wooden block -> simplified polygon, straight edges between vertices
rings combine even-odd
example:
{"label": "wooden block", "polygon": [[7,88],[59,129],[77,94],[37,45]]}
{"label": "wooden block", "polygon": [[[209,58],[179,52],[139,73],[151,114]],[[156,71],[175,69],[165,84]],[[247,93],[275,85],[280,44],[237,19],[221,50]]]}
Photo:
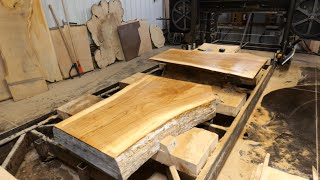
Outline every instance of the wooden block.
{"label": "wooden block", "polygon": [[270,167],[265,167],[267,168],[262,171],[265,171],[265,173],[263,173],[263,175],[260,180],[262,179],[269,180],[307,180],[307,178],[305,178],[294,175],[289,174],[280,170],[275,169]]}
{"label": "wooden block", "polygon": [[143,20],[142,20],[140,21],[139,22],[140,26],[138,30],[141,41],[138,55],[140,56],[141,55],[148,52],[152,51],[152,44],[150,35],[149,26],[148,22]]}
{"label": "wooden block", "polygon": [[2,167],[0,165],[0,175],[1,179],[8,180],[17,180],[15,177],[8,172]]}
{"label": "wooden block", "polygon": [[216,97],[210,86],[175,80],[154,76],[146,75],[143,79],[125,88],[112,96],[61,122],[54,127],[53,131],[55,140],[65,147],[83,158],[104,172],[118,179],[126,179],[158,151],[160,147],[160,141],[164,138],[170,135],[176,136],[190,129],[198,124],[213,118],[215,116],[216,102]]}
{"label": "wooden block", "polygon": [[181,179],[175,166],[170,166],[169,168],[169,172],[166,174],[168,174],[168,178],[171,180],[180,180]]}
{"label": "wooden block", "polygon": [[60,118],[62,119],[66,119],[72,116],[93,105],[97,103],[102,100],[103,100],[103,98],[89,94],[90,95],[85,95],[78,98],[69,102],[58,108],[57,107],[57,112]]}
{"label": "wooden block", "polygon": [[144,77],[145,76],[147,75],[143,73],[137,73],[120,81],[119,84],[120,88],[122,89],[129,85],[134,83],[138,81]]}
{"label": "wooden block", "polygon": [[199,173],[202,168],[205,164],[209,156],[214,149],[218,142],[218,135],[203,129],[196,128],[192,128],[192,129],[175,137],[169,136],[162,140],[160,145],[160,149],[158,153],[152,158],[161,163],[165,164],[169,166],[175,166],[178,170],[183,172],[191,176],[196,177]]}
{"label": "wooden block", "polygon": [[138,29],[140,28],[140,24],[139,21],[133,21],[135,22],[126,23],[119,26],[118,27],[118,31],[121,44],[125,59],[127,61],[131,60],[139,56],[140,44],[142,43],[140,37],[140,35]]}
{"label": "wooden block", "polygon": [[220,52],[219,51],[219,49],[225,49],[225,51],[223,53],[235,53],[239,51],[240,50],[240,46],[232,45],[227,45],[215,44],[205,43],[201,45],[196,49],[193,51],[200,51],[198,50],[212,53],[222,53]]}
{"label": "wooden block", "polygon": [[309,47],[312,52],[317,53],[319,52],[320,45],[320,41],[311,40],[309,43]]}
{"label": "wooden block", "polygon": [[0,101],[6,100],[12,97],[8,87],[7,83],[5,79],[5,69],[3,61],[0,55]]}
{"label": "wooden block", "polygon": [[[87,72],[93,70],[94,68],[92,59],[90,49],[88,33],[86,26],[72,26],[70,29],[75,49],[76,55],[72,52],[71,56],[77,57],[82,67],[84,72]],[[58,29],[53,29],[55,30],[50,30],[50,31],[54,46],[60,68],[61,71],[64,78],[69,78],[69,71],[72,65],[72,60],[69,55],[65,44]],[[71,40],[70,36],[68,32],[68,27],[63,27],[62,30],[66,37],[68,43],[71,48]],[[73,76],[77,74],[75,70],[73,70],[71,74]]]}
{"label": "wooden block", "polygon": [[266,62],[268,59],[247,53],[223,53],[217,54],[198,51],[191,51],[175,49],[171,49],[161,53],[149,59],[161,62],[181,65],[193,67],[211,71],[244,78],[251,80],[255,78],[257,74]]}
{"label": "wooden block", "polygon": [[[13,6],[9,6],[7,1],[3,1],[0,4],[0,45],[1,43],[0,52],[5,64],[6,71],[6,80],[10,91],[14,100],[18,100],[33,96],[48,90],[45,80],[41,71],[36,51],[33,44],[35,43],[32,39],[31,33],[33,33],[32,29],[36,27],[34,20],[33,14],[30,14],[33,12],[34,6],[39,6],[39,0],[33,1],[27,0],[18,2]],[[38,43],[42,43],[40,40]]]}

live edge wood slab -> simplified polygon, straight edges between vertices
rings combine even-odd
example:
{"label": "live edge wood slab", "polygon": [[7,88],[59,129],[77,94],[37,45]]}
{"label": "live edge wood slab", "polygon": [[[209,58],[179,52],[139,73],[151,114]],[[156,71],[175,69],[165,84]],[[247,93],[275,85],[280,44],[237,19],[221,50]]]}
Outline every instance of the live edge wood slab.
{"label": "live edge wood slab", "polygon": [[198,124],[206,121],[214,117],[216,112],[216,97],[214,91],[210,86],[176,80],[169,79],[161,77],[147,75],[139,81],[128,86],[119,92],[58,124],[54,128],[54,138],[61,144],[98,168],[117,179],[126,179],[157,152],[160,148],[160,141],[169,135],[176,136],[190,129]]}
{"label": "live edge wood slab", "polygon": [[249,80],[253,80],[264,65],[267,61],[266,58],[247,53],[223,53],[217,54],[205,52],[197,51],[191,51],[175,49],[171,49],[150,58],[152,60],[161,62],[181,65],[199,68],[207,70],[221,73],[235,76],[248,79]]}

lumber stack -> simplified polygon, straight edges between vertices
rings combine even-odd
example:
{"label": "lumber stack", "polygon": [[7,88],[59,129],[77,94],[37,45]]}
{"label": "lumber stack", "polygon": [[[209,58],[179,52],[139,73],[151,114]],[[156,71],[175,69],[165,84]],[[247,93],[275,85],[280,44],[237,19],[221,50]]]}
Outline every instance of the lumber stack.
{"label": "lumber stack", "polygon": [[119,92],[109,98],[102,101],[56,125],[54,129],[54,138],[65,147],[77,154],[103,171],[118,179],[126,179],[157,152],[160,148],[160,141],[169,135],[176,136],[190,129],[198,124],[206,121],[214,117],[216,112],[216,97],[214,92],[210,86],[153,76],[147,75],[137,82],[128,86]]}

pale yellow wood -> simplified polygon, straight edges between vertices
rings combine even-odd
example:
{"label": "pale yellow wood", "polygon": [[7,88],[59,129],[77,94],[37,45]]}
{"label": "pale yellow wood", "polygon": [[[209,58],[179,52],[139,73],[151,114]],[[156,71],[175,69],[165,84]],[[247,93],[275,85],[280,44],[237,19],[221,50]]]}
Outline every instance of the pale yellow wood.
{"label": "pale yellow wood", "polygon": [[307,178],[305,178],[294,175],[289,174],[280,170],[275,169],[270,167],[268,167],[262,171],[265,171],[265,173],[263,173],[263,178],[262,176],[260,180],[262,179],[269,180],[307,180]]}
{"label": "pale yellow wood", "polygon": [[7,83],[5,79],[5,75],[6,75],[5,69],[3,61],[1,57],[1,52],[0,55],[0,101],[6,100],[12,97],[7,85]]}
{"label": "pale yellow wood", "polygon": [[158,153],[152,158],[161,163],[165,164],[169,166],[175,166],[178,170],[183,172],[191,176],[196,177],[206,162],[208,157],[214,149],[218,142],[218,135],[209,131],[203,129],[197,128],[193,128],[186,132],[175,137],[169,136],[162,140],[160,145],[160,149]]}
{"label": "pale yellow wood", "polygon": [[[77,146],[84,146],[90,149],[90,153],[82,158],[94,157],[91,163],[95,163],[104,159],[108,165],[101,168],[115,177],[120,176],[123,178],[127,178],[144,163],[158,151],[160,140],[169,135],[177,135],[186,131],[197,125],[214,117],[216,105],[216,95],[210,86],[175,80],[155,76],[147,75],[139,81],[125,88],[119,92],[108,98],[55,125],[54,132],[56,140],[70,148]],[[79,154],[83,155],[84,151],[80,151]],[[80,147],[72,150],[78,151]]]}
{"label": "pale yellow wood", "polygon": [[16,178],[7,171],[1,166],[0,167],[0,179],[7,180],[18,180]]}
{"label": "pale yellow wood", "polygon": [[318,180],[319,179],[319,175],[317,169],[313,166],[312,165],[313,179],[314,180]]}
{"label": "pale yellow wood", "polygon": [[251,54],[245,53],[223,53],[217,54],[198,51],[191,51],[185,50],[171,49],[150,58],[152,60],[167,63],[176,64],[194,67],[208,70],[212,71],[240,77],[250,79],[248,80],[253,80],[256,76],[268,59]]}
{"label": "pale yellow wood", "polygon": [[148,52],[152,51],[152,44],[150,35],[149,26],[148,22],[144,20],[140,20],[142,21],[139,21],[140,26],[138,30],[141,41],[138,55],[140,56],[141,55]]}
{"label": "pale yellow wood", "polygon": [[240,46],[232,45],[227,45],[215,44],[205,43],[201,45],[196,49],[193,51],[199,51],[199,50],[208,52],[213,53],[222,53],[220,52],[219,51],[219,49],[225,49],[225,51],[223,53],[235,53],[239,51],[240,50]]}
{"label": "pale yellow wood", "polygon": [[140,80],[145,76],[147,75],[143,73],[137,73],[124,79],[119,82],[119,85],[121,89],[125,88],[127,86],[136,82]]}
{"label": "pale yellow wood", "polygon": [[151,26],[150,24],[150,31],[151,39],[153,43],[154,46],[158,48],[160,48],[164,46],[165,42],[165,38],[163,34],[163,32],[160,27],[157,26],[152,24]]}
{"label": "pale yellow wood", "polygon": [[59,81],[63,79],[60,71],[55,51],[47,22],[43,9],[43,5],[41,0],[33,0],[33,6],[30,27],[30,34],[32,46],[35,52],[41,68],[40,69],[42,73],[46,80],[52,82]]}
{"label": "pale yellow wood", "polygon": [[175,166],[169,166],[169,171],[170,175],[169,173],[169,179],[174,180],[180,180],[181,179]]}
{"label": "pale yellow wood", "polygon": [[[48,90],[45,80],[41,71],[37,54],[33,45],[34,42],[31,38],[31,26],[37,30],[36,25],[32,25],[36,17],[31,15],[33,7],[39,5],[38,0],[32,1],[28,0],[15,2],[13,7],[4,5],[8,1],[3,0],[0,4],[0,47],[1,55],[5,63],[6,75],[5,79],[6,79],[9,88],[14,100],[18,100],[34,96]],[[41,44],[41,41],[37,42]]]}
{"label": "pale yellow wood", "polygon": [[62,106],[58,108],[57,107],[57,112],[60,118],[62,119],[66,119],[72,116],[93,105],[97,103],[102,100],[103,100],[103,98],[89,94],[90,95],[84,95],[67,103]]}
{"label": "pale yellow wood", "polygon": [[[87,28],[86,26],[71,26],[70,31],[72,35],[72,38],[74,43],[75,51],[77,54],[77,56],[75,56],[73,51],[71,51],[71,56],[78,57],[78,59],[82,67],[84,72],[86,72],[90,71],[94,69],[93,63],[90,50],[89,40]],[[65,44],[58,29],[55,29],[50,31],[58,61],[60,68],[61,71],[64,78],[69,78],[69,71],[72,65],[72,60],[69,55]],[[63,27],[62,31],[65,35],[69,46],[71,46],[71,40],[67,27]],[[71,75],[73,76],[77,74],[75,70],[73,70]]]}

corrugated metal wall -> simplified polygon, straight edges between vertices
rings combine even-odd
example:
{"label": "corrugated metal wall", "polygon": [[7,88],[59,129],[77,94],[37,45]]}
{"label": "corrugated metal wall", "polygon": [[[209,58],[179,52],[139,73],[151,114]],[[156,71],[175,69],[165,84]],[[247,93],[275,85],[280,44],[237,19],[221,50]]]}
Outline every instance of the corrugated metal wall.
{"label": "corrugated metal wall", "polygon": [[[151,24],[156,24],[162,28],[163,22],[155,19],[160,17],[164,17],[164,0],[121,0],[124,11],[124,21],[132,20],[137,19],[146,19]],[[93,4],[98,4],[101,0],[64,0],[66,5],[69,16],[70,22],[74,22],[80,24],[85,24],[91,17],[91,8]],[[42,0],[43,2],[44,9],[50,29],[52,27],[57,27],[50,12],[48,6],[50,4],[52,5],[59,20],[65,19],[61,3],[61,0]]]}

